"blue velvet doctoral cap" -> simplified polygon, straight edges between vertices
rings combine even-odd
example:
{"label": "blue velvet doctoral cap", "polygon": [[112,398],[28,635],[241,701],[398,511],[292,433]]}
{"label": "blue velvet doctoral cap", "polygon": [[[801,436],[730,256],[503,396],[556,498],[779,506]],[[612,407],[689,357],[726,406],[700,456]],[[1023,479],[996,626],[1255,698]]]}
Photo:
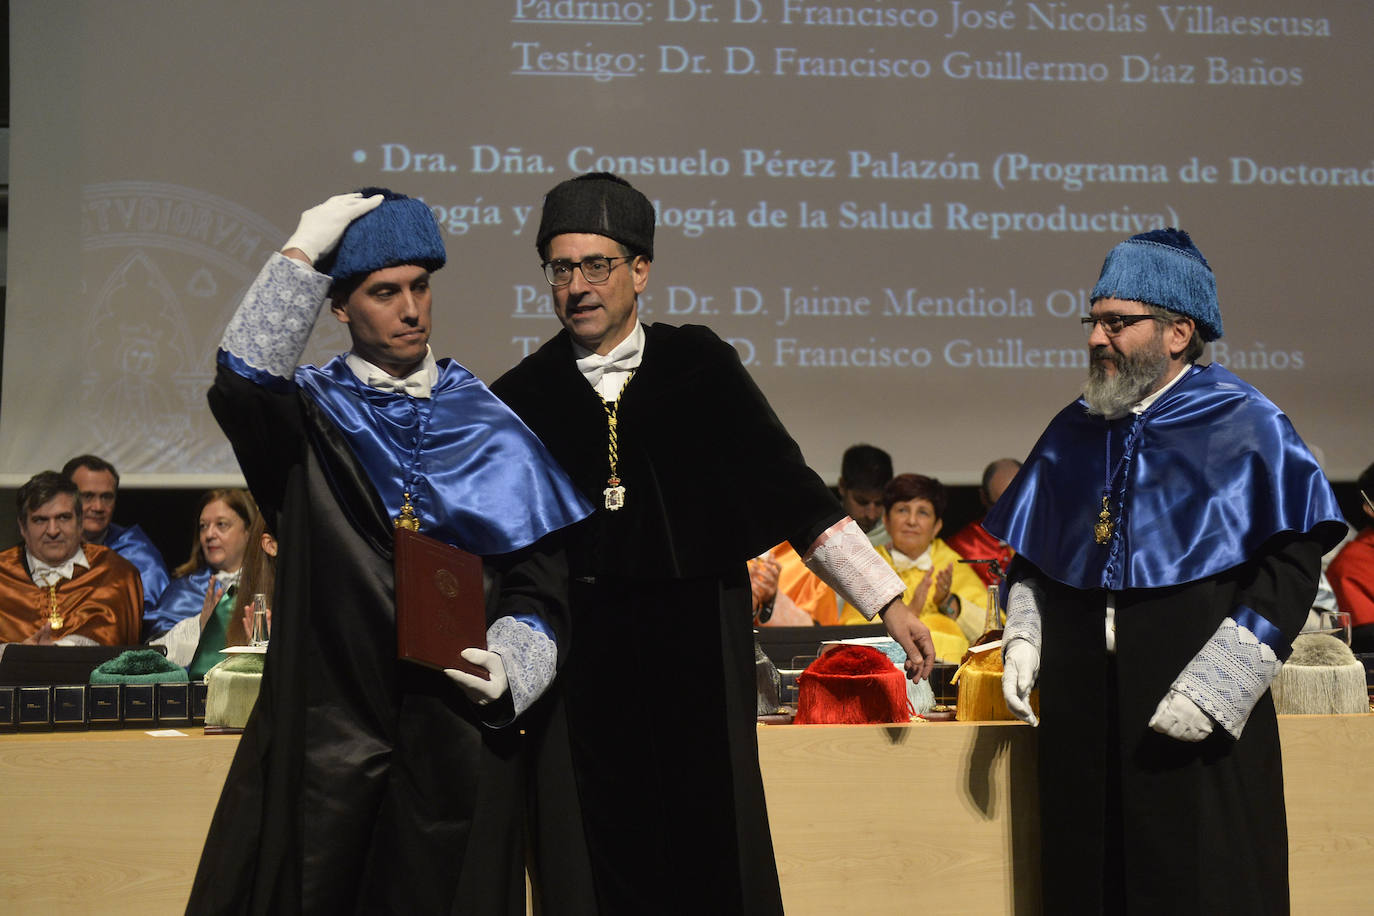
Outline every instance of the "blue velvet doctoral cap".
{"label": "blue velvet doctoral cap", "polygon": [[1211,341],[1222,337],[1223,332],[1214,276],[1209,264],[1184,230],[1168,228],[1136,235],[1114,247],[1107,257],[1091,296],[1092,301],[1108,298],[1145,302],[1193,318],[1204,341]]}
{"label": "blue velvet doctoral cap", "polygon": [[385,198],[379,206],[354,220],[344,233],[336,249],[318,261],[316,269],[338,282],[369,274],[377,270],[405,264],[416,264],[432,272],[446,264],[446,252],[439,228],[430,207],[422,201],[384,188],[369,187],[358,190],[364,198],[382,194]]}

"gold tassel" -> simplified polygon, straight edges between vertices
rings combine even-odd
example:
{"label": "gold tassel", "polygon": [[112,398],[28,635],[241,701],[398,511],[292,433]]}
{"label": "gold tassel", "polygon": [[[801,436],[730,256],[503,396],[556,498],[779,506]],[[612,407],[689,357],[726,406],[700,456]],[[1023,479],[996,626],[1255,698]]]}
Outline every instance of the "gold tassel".
{"label": "gold tassel", "polygon": [[[969,652],[951,679],[951,683],[957,684],[958,694],[955,719],[959,721],[989,721],[1012,720],[1016,718],[1007,707],[1002,690],[1003,665],[1000,646],[980,653]],[[1030,699],[1031,707],[1039,716],[1038,690],[1033,690]]]}

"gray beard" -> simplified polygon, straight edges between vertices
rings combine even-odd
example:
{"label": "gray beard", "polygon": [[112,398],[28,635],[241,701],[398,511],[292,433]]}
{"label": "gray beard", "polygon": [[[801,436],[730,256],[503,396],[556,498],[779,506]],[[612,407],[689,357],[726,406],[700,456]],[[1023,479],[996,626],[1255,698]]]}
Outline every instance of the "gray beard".
{"label": "gray beard", "polygon": [[[1162,340],[1158,340],[1153,348],[1140,350],[1132,355],[1115,354],[1111,356],[1116,365],[1116,375],[1108,375],[1102,362],[1090,358],[1089,378],[1084,387],[1084,396],[1090,413],[1112,418],[1124,415],[1132,407],[1155,390],[1168,369],[1169,357],[1162,347]],[[1100,348],[1109,353],[1109,348]]]}

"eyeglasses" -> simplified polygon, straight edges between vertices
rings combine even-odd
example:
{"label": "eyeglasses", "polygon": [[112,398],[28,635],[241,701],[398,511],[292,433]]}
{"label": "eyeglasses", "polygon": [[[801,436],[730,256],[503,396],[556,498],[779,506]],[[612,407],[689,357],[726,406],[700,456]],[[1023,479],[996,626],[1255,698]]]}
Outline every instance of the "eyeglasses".
{"label": "eyeglasses", "polygon": [[611,257],[597,256],[586,258],[580,261],[556,260],[543,262],[542,266],[549,284],[556,288],[569,285],[572,281],[574,268],[580,269],[585,281],[591,284],[604,283],[609,277],[615,266],[613,262],[633,260],[635,255],[620,257]]}
{"label": "eyeglasses", "polygon": [[1113,337],[1119,334],[1126,328],[1139,322],[1149,320],[1167,320],[1159,316],[1151,314],[1123,315],[1115,314],[1106,314],[1098,316],[1089,316],[1080,319],[1086,335],[1090,337],[1096,327],[1101,326],[1106,334]]}

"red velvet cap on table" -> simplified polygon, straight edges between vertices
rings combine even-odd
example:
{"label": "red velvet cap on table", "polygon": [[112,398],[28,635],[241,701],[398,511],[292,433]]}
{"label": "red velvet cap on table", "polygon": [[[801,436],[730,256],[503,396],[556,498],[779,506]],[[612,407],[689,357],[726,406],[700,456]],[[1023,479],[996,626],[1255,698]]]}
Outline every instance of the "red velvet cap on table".
{"label": "red velvet cap on table", "polygon": [[904,675],[883,652],[867,646],[843,645],[824,653],[798,676],[799,696],[796,724],[832,724],[903,723],[909,721],[911,714],[906,691]]}

